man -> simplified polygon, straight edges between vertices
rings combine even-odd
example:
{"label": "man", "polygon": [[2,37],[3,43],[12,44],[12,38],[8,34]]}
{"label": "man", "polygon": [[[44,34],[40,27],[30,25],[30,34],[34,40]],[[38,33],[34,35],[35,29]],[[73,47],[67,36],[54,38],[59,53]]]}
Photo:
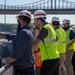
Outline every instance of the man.
{"label": "man", "polygon": [[[40,69],[42,62],[40,61],[41,57],[40,52],[40,48],[38,48],[37,51],[34,51],[35,59],[35,65],[36,71],[36,75],[40,75]],[[40,30],[40,28],[36,26],[34,27],[35,33],[35,40],[39,34]]]}
{"label": "man", "polygon": [[66,41],[65,43],[66,39],[66,35],[65,31],[61,28],[60,27],[60,21],[58,17],[53,17],[52,20],[52,25],[55,30],[57,39],[57,49],[60,55],[60,64],[59,71],[59,75],[67,75],[66,70],[64,63],[66,59],[66,53],[65,55],[66,51]]}
{"label": "man", "polygon": [[[33,38],[34,40],[32,33],[31,33],[29,25],[31,21],[31,13],[29,11],[25,10],[21,11],[17,17],[19,24],[20,25],[18,29],[17,33],[13,38],[11,37],[13,35],[5,34],[6,39],[10,39],[9,40],[12,38],[12,39],[13,47],[12,45],[13,49],[13,53],[9,56],[11,57],[6,58],[8,59],[4,61],[4,64],[9,64],[13,63],[15,72],[15,75],[34,75],[34,66],[33,68],[34,61],[32,56],[32,52]],[[0,34],[1,36],[1,32]]]}
{"label": "man", "polygon": [[46,20],[46,13],[42,10],[36,10],[34,13],[34,22],[37,27],[40,27],[40,32],[38,36],[34,42],[33,49],[35,52],[38,48],[39,47],[40,47],[40,51],[42,64],[41,66],[40,75],[58,75],[59,65],[60,60],[59,59],[59,54],[57,50],[57,48],[56,35],[54,30],[52,26],[53,25],[47,24],[45,20]]}
{"label": "man", "polygon": [[66,42],[67,46],[66,51],[66,58],[65,65],[67,70],[67,74],[70,75],[72,75],[72,66],[71,62],[74,51],[74,46],[73,45],[75,38],[74,39],[75,35],[75,34],[73,30],[72,29],[71,27],[70,29],[70,20],[66,19],[64,19],[62,23],[63,23],[63,29],[65,30],[66,34]]}

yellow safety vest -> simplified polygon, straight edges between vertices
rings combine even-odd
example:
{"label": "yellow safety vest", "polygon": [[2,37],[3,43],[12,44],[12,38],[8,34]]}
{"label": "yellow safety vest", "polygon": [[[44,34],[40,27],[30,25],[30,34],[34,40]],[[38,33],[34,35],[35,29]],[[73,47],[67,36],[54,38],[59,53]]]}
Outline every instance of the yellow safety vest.
{"label": "yellow safety vest", "polygon": [[55,28],[56,35],[58,39],[57,44],[57,49],[59,53],[65,53],[66,51],[66,32],[61,28],[57,28],[56,30]]}
{"label": "yellow safety vest", "polygon": [[[72,40],[69,39],[70,32],[72,29],[73,28],[69,28],[66,32],[66,41],[67,47],[71,42]],[[73,49],[74,51],[74,46],[73,45],[68,49]]]}
{"label": "yellow safety vest", "polygon": [[43,40],[40,44],[40,51],[41,57],[41,61],[43,61],[47,59],[55,59],[59,58],[59,52],[57,51],[57,47],[56,36],[55,32],[52,26],[53,25],[47,24],[42,27],[46,28],[48,30],[48,34],[44,39],[44,43]]}

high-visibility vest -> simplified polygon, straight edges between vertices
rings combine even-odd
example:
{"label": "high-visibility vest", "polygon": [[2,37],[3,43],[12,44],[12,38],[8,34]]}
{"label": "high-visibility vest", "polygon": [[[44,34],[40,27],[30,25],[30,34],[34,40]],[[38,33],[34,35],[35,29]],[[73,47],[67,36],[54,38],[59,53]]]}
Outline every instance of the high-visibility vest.
{"label": "high-visibility vest", "polygon": [[[74,50],[75,53],[75,43],[73,44]],[[75,32],[75,30],[73,28],[74,32]]]}
{"label": "high-visibility vest", "polygon": [[74,50],[75,53],[75,43],[73,44]]}
{"label": "high-visibility vest", "polygon": [[[52,26],[53,25],[47,24],[43,26],[44,28],[48,30],[48,34],[44,39],[44,43],[42,40],[40,43],[40,51],[41,57],[41,61],[43,61],[47,59],[55,59],[59,58],[59,52],[57,51],[57,47],[56,36],[55,32]],[[41,29],[42,29],[42,28],[41,27]]]}
{"label": "high-visibility vest", "polygon": [[57,39],[57,49],[59,53],[65,53],[66,51],[66,33],[62,28],[59,28],[55,29],[55,30],[58,41]]}
{"label": "high-visibility vest", "polygon": [[[67,47],[71,42],[72,40],[69,39],[70,32],[72,29],[73,28],[69,28],[66,32],[66,41]],[[74,46],[73,45],[69,47],[69,49],[73,49],[74,51]]]}
{"label": "high-visibility vest", "polygon": [[35,53],[35,66],[39,66],[40,67],[42,63],[41,60],[40,49],[39,47],[38,49]]}

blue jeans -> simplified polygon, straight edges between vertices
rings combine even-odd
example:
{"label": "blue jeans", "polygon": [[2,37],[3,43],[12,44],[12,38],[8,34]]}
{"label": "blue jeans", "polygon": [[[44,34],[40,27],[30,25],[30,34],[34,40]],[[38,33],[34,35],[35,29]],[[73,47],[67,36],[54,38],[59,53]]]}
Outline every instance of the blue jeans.
{"label": "blue jeans", "polygon": [[34,75],[34,67],[29,67],[31,68],[19,69],[15,69],[15,74],[13,75]]}

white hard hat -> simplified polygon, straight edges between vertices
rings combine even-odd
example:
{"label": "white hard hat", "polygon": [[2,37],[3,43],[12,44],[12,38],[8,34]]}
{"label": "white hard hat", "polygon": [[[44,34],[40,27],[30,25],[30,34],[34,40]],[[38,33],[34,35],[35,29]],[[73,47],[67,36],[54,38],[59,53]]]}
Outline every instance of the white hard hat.
{"label": "white hard hat", "polygon": [[31,20],[31,12],[30,12],[27,10],[24,10],[20,11],[18,15],[15,17],[18,18],[20,16],[25,16],[30,18]]}
{"label": "white hard hat", "polygon": [[66,19],[64,19],[62,23],[63,25],[67,23],[70,23],[70,20]]}
{"label": "white hard hat", "polygon": [[75,30],[75,26],[72,26],[72,29]]}
{"label": "white hard hat", "polygon": [[60,21],[58,17],[53,17],[52,19],[52,23],[54,21]]}
{"label": "white hard hat", "polygon": [[46,13],[42,10],[38,10],[34,12],[34,17],[33,15],[34,20],[36,18],[46,18]]}

